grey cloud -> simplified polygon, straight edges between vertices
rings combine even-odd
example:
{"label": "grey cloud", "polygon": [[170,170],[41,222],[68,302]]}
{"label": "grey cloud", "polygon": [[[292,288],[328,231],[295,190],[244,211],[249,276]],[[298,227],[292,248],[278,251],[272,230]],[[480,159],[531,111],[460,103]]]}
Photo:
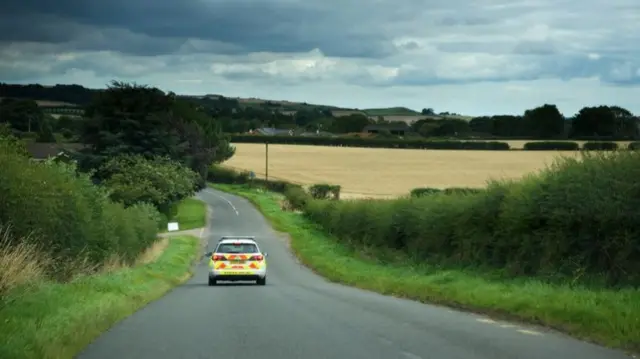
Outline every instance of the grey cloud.
{"label": "grey cloud", "polygon": [[[354,0],[114,0],[110,1],[84,0],[6,0],[0,4],[0,52],[10,44],[29,42],[38,43],[20,47],[23,58],[0,58],[0,77],[5,81],[49,73],[61,74],[77,69],[118,76],[127,76],[161,70],[187,71],[209,68],[202,62],[257,63],[268,61],[253,56],[254,52],[297,53],[320,49],[326,56],[366,59],[388,66],[411,64],[425,67],[422,71],[402,72],[393,80],[378,80],[364,71],[343,77],[344,81],[372,86],[405,85],[422,86],[480,81],[527,80],[552,77],[566,79],[597,76],[608,83],[625,84],[640,81],[631,64],[627,70],[618,67],[637,57],[640,27],[628,17],[612,23],[621,7],[628,13],[640,9],[636,0],[613,0],[604,5],[596,0],[588,0],[578,5],[568,0],[511,1],[503,0],[451,0],[445,3],[437,0],[380,0],[367,4]],[[438,64],[438,56],[456,56],[470,53],[498,55],[529,66],[520,66],[518,71],[454,79],[437,77],[430,67]],[[110,51],[127,55],[148,56],[149,66],[134,66],[137,60],[133,56],[131,68],[124,62],[108,62],[97,57],[82,57],[57,63],[53,57],[41,70],[24,70],[20,64],[38,60],[34,56],[76,51]],[[250,70],[235,70],[222,74],[227,79],[266,79],[289,82],[294,80],[287,76],[278,77]],[[396,48],[391,41],[400,37],[425,39],[436,52],[421,53],[420,42],[409,40]],[[525,31],[537,25],[551,29],[552,35],[523,35]],[[589,60],[586,55],[591,52],[599,54],[600,60]],[[305,81],[304,73],[298,80]]]}

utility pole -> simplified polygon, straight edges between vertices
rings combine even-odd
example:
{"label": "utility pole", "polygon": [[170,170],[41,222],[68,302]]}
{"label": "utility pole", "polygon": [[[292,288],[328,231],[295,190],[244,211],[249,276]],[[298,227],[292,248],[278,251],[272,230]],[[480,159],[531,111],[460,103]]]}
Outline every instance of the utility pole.
{"label": "utility pole", "polygon": [[268,173],[269,165],[268,158],[269,160],[268,144],[269,144],[267,139],[265,143],[265,180],[268,181]]}

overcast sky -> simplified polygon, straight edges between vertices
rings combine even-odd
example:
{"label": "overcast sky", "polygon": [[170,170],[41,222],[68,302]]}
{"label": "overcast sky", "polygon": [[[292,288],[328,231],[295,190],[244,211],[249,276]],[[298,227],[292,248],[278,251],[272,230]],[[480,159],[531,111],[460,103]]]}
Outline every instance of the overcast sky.
{"label": "overcast sky", "polygon": [[364,108],[369,107],[407,106],[418,110],[425,107],[471,115],[518,113],[544,103],[555,103],[568,116],[586,105],[621,105],[640,115],[640,0],[201,0],[4,0],[0,6],[0,81],[14,83],[76,83],[100,89],[113,79],[148,84],[183,94],[219,93],[228,96],[255,97]]}

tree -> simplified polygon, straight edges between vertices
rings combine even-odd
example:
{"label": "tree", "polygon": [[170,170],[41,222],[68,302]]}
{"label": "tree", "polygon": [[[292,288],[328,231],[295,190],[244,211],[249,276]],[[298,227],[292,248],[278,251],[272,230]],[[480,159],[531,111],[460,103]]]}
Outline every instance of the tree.
{"label": "tree", "polygon": [[600,106],[596,107],[583,107],[572,119],[572,124],[570,133],[571,137],[589,137],[593,136],[600,137],[636,137],[638,134],[638,120],[634,117],[632,113],[625,109],[617,106]]}
{"label": "tree", "polygon": [[544,105],[525,111],[523,117],[523,122],[524,130],[527,136],[543,139],[548,139],[560,137],[564,135],[565,127],[565,119],[558,109],[556,105],[544,104]]}
{"label": "tree", "polygon": [[86,116],[80,136],[80,141],[90,146],[81,162],[83,169],[98,168],[110,158],[125,154],[137,154],[147,158],[163,156],[187,165],[206,179],[206,170],[212,162],[224,161],[233,155],[233,150],[229,145],[228,139],[221,133],[219,125],[215,120],[196,108],[196,104],[189,104],[172,93],[167,94],[156,88],[113,81],[104,92],[98,93],[86,110]]}
{"label": "tree", "polygon": [[0,103],[0,120],[4,123],[8,123],[12,128],[22,132],[38,132],[44,116],[43,112],[41,111],[36,102],[32,100],[12,99],[3,99]]}
{"label": "tree", "polygon": [[175,203],[194,194],[199,177],[195,172],[176,161],[172,160],[168,157],[154,157],[150,159],[146,158],[141,155],[133,155],[125,154],[108,160],[98,170],[104,180],[103,184],[110,192],[110,198],[115,201],[123,203],[127,207],[144,202],[152,204],[162,213],[169,216],[172,208]]}
{"label": "tree", "polygon": [[374,123],[371,119],[364,115],[356,113],[345,116],[340,117],[334,120],[330,128],[330,131],[336,133],[343,133],[362,132],[364,128],[368,125]]}

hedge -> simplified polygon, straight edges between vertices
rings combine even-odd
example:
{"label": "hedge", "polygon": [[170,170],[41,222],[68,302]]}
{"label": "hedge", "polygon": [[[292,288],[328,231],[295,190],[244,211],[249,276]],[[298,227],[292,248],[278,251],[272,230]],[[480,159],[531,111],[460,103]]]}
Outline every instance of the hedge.
{"label": "hedge", "polygon": [[519,181],[492,181],[485,190],[463,195],[436,193],[425,197],[388,200],[344,201],[340,202],[308,199],[305,208],[306,215],[325,229],[350,244],[402,250],[417,260],[456,266],[491,267],[510,275],[536,276],[576,281],[600,279],[607,285],[640,285],[640,188],[635,184],[640,175],[640,151],[609,152],[583,152],[583,158],[563,158],[541,173]]}
{"label": "hedge", "polygon": [[523,149],[531,151],[549,151],[553,150],[564,151],[575,151],[580,149],[580,145],[576,142],[564,141],[540,141],[538,142],[528,142],[524,144]]}
{"label": "hedge", "polygon": [[484,189],[475,188],[459,187],[452,187],[444,189],[432,188],[416,188],[410,191],[410,197],[420,197],[428,195],[436,194],[440,193],[447,194],[473,194],[482,192]]}
{"label": "hedge", "polygon": [[93,184],[87,175],[77,175],[74,166],[49,162],[41,163],[35,162],[3,145],[0,138],[0,220],[0,225],[9,225],[15,238],[27,237],[31,234],[37,234],[41,247],[59,259],[54,268],[50,268],[52,276],[63,279],[71,274],[63,263],[85,257],[93,264],[100,264],[115,254],[125,261],[132,261],[157,238],[158,226],[163,222],[163,218],[152,205],[140,204],[127,208],[108,199],[108,194],[104,189]]}
{"label": "hedge", "polygon": [[581,149],[586,150],[603,151],[614,150],[618,149],[618,143],[614,142],[586,142]]}
{"label": "hedge", "polygon": [[402,139],[363,138],[333,137],[312,137],[290,136],[273,136],[251,135],[231,135],[231,143],[263,143],[278,144],[301,145],[335,146],[352,147],[379,148],[431,149],[450,150],[510,150],[509,144],[505,142],[491,141],[459,141],[437,140],[426,140],[418,139],[414,140]]}

